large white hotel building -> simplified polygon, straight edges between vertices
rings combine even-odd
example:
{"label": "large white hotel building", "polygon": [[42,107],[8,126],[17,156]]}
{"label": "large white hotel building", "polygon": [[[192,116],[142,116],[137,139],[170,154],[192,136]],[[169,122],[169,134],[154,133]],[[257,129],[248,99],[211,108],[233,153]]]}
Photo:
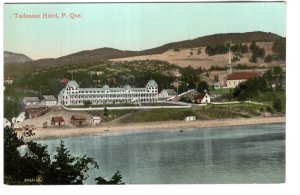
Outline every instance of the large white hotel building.
{"label": "large white hotel building", "polygon": [[158,98],[158,87],[157,83],[153,80],[149,80],[145,88],[132,88],[128,85],[122,88],[111,88],[107,85],[104,85],[103,88],[80,88],[76,81],[72,80],[73,81],[69,81],[65,88],[62,89],[58,95],[58,103],[64,105],[83,105],[85,101],[90,101],[93,105],[104,104],[116,104],[137,102],[140,103],[150,103],[157,102]]}

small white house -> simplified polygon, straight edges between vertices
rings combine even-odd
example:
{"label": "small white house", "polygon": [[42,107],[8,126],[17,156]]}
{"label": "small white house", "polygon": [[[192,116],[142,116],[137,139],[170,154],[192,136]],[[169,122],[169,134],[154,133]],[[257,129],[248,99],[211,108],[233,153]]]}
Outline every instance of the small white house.
{"label": "small white house", "polygon": [[4,127],[11,127],[11,123],[8,119],[4,118],[3,123],[4,123]]}
{"label": "small white house", "polygon": [[92,116],[91,119],[91,121],[90,121],[93,126],[99,125],[101,121],[101,117],[99,116]]}
{"label": "small white house", "polygon": [[163,99],[171,98],[172,97],[176,97],[177,95],[176,91],[173,89],[164,89],[158,94],[158,98]]}
{"label": "small white house", "polygon": [[196,116],[187,116],[186,118],[185,116],[185,121],[195,121],[196,120]]}
{"label": "small white house", "polygon": [[57,105],[57,100],[55,96],[53,95],[44,95],[43,97],[42,104],[49,106],[52,106]]}
{"label": "small white house", "polygon": [[194,103],[202,104],[206,104],[211,102],[210,94],[209,96],[207,93],[204,93],[196,96],[195,95],[193,102],[194,100]]}
{"label": "small white house", "polygon": [[13,125],[17,123],[22,122],[25,120],[26,116],[25,117],[25,112],[21,112],[17,117],[13,117],[12,119],[12,123]]}
{"label": "small white house", "polygon": [[23,104],[26,106],[35,105],[39,105],[40,103],[40,101],[38,97],[24,97],[23,100]]}

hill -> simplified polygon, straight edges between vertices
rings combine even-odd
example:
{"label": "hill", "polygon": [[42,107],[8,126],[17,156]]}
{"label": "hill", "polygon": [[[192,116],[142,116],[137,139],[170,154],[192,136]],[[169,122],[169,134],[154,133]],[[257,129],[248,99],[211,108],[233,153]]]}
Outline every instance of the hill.
{"label": "hill", "polygon": [[5,51],[4,52],[4,64],[18,63],[22,63],[30,61],[32,61],[32,59],[27,56],[23,54],[16,53]]}
{"label": "hill", "polygon": [[[159,47],[154,48],[141,51],[127,51],[110,48],[103,48],[91,50],[82,51],[68,55],[57,58],[42,59],[34,61],[27,62],[23,62],[21,67],[19,62],[9,64],[11,66],[5,66],[5,73],[13,74],[15,72],[30,71],[69,64],[93,63],[98,61],[112,59],[120,59],[129,57],[150,55],[161,54],[177,48],[186,49],[190,48],[205,47],[209,45],[223,44],[227,42],[231,41],[231,43],[251,43],[252,41],[261,42],[273,43],[276,39],[281,38],[280,36],[272,33],[261,32],[257,31],[258,32],[235,33],[217,34],[206,36],[200,37],[195,39],[176,42],[171,43],[163,45]],[[213,64],[213,60],[209,59],[211,65]],[[176,61],[170,62],[173,63],[177,63]],[[168,61],[164,59],[158,59],[162,60]],[[186,60],[183,58],[184,62]]]}
{"label": "hill", "polygon": [[273,42],[277,39],[281,37],[281,36],[269,32],[269,33],[258,31],[254,32],[238,33],[234,33],[216,34],[200,37],[195,39],[176,42],[171,43],[158,47],[151,49],[146,50],[139,52],[139,55],[147,55],[158,54],[162,53],[171,49],[180,48],[188,48],[205,47],[209,45],[212,46],[219,44],[223,44],[223,43],[231,41],[233,43],[251,43],[252,41],[259,42]]}

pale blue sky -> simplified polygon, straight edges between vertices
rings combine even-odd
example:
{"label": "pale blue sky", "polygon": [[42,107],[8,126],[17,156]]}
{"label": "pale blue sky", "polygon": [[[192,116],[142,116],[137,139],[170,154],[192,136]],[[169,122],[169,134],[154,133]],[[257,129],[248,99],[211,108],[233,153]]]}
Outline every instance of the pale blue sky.
{"label": "pale blue sky", "polygon": [[[171,4],[163,3],[152,3],[148,4],[134,3],[119,3],[111,4],[107,3],[105,4],[6,4],[4,7],[4,50],[13,52],[22,53],[34,59],[53,57],[57,57],[84,50],[94,49],[104,47],[110,47],[125,50],[141,50],[156,47],[171,42],[195,38],[206,35],[220,33],[259,31],[272,32],[285,37],[286,15],[286,3],[175,3]],[[82,18],[73,20],[69,19],[16,19],[14,13],[24,14],[60,13],[73,13],[80,13]]]}

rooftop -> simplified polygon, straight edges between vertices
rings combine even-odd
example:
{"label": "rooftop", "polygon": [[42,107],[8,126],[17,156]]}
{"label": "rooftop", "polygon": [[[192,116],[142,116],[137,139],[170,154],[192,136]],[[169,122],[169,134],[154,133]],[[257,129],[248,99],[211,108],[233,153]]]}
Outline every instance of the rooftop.
{"label": "rooftop", "polygon": [[201,93],[198,95],[194,96],[194,100],[201,100],[205,97],[206,93]]}
{"label": "rooftop", "polygon": [[49,101],[56,101],[56,97],[53,95],[45,95],[43,96],[44,100]]}
{"label": "rooftop", "polygon": [[177,94],[175,90],[173,89],[164,89],[161,91],[165,91],[169,94],[168,95],[176,96]]}
{"label": "rooftop", "polygon": [[40,102],[39,98],[37,97],[24,97],[23,100],[25,102]]}
{"label": "rooftop", "polygon": [[52,117],[51,121],[56,122],[64,122],[64,118],[61,116],[55,116],[57,117]]}
{"label": "rooftop", "polygon": [[234,80],[249,79],[257,77],[261,76],[260,75],[260,73],[258,72],[253,71],[249,72],[234,72],[231,74],[227,76],[227,80]]}
{"label": "rooftop", "polygon": [[86,116],[78,114],[73,114],[75,115],[72,115],[71,119],[78,120],[86,120]]}
{"label": "rooftop", "polygon": [[149,80],[146,86],[147,87],[157,87],[158,86],[156,82],[153,80]]}
{"label": "rooftop", "polygon": [[78,88],[79,87],[78,83],[74,80],[72,80],[68,82],[67,86],[69,87]]}

